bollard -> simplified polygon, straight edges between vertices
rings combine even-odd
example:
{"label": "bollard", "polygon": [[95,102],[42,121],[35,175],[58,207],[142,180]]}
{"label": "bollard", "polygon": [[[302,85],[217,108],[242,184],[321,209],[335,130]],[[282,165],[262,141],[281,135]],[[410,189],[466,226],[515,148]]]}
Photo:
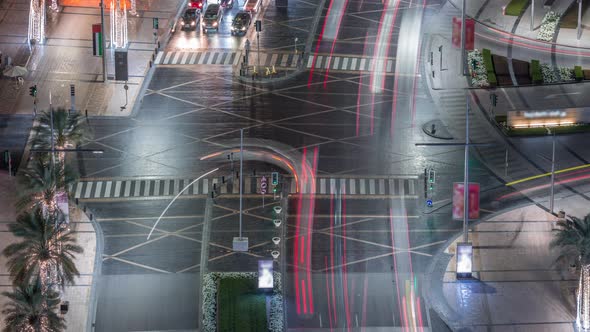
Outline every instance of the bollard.
{"label": "bollard", "polygon": [[90,221],[94,220],[93,219],[93,215],[91,212],[89,217]]}
{"label": "bollard", "polygon": [[79,203],[79,199],[77,198],[75,198],[75,203],[77,207]]}
{"label": "bollard", "polygon": [[85,214],[86,210],[86,206],[83,207],[83,211]]}
{"label": "bollard", "polygon": [[157,48],[160,49],[160,41],[158,41],[157,44]]}
{"label": "bollard", "polygon": [[225,176],[222,176],[222,183],[225,183]]}
{"label": "bollard", "polygon": [[152,66],[152,61],[149,61],[149,68],[153,67]]}

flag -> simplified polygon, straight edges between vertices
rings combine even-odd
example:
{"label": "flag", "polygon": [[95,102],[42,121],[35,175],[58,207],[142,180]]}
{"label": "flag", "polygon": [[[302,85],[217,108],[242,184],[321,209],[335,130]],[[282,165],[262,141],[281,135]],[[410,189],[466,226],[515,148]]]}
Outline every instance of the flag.
{"label": "flag", "polygon": [[103,55],[102,40],[103,36],[102,32],[102,28],[101,24],[93,24],[92,27],[93,49],[93,55],[96,56],[101,56]]}

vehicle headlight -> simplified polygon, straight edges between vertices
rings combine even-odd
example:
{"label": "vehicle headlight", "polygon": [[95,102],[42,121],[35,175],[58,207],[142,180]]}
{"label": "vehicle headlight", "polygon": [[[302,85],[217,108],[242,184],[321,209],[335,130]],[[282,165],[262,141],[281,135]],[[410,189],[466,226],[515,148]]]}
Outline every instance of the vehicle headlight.
{"label": "vehicle headlight", "polygon": [[192,21],[194,22],[191,22],[191,26],[195,26],[196,22]]}
{"label": "vehicle headlight", "polygon": [[242,27],[241,30],[244,31],[246,30],[246,27]]}
{"label": "vehicle headlight", "polygon": [[213,26],[216,27],[218,25],[217,22],[213,22]]}

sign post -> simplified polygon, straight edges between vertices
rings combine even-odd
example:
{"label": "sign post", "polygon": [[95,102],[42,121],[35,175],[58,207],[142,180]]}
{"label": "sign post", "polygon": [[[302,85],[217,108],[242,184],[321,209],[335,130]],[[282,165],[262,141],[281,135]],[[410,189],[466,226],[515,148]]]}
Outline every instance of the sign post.
{"label": "sign post", "polygon": [[267,192],[268,185],[267,182],[267,178],[264,176],[263,175],[260,181],[260,192],[263,196],[262,199],[263,201],[262,204],[264,208],[265,202],[264,204],[265,195]]}

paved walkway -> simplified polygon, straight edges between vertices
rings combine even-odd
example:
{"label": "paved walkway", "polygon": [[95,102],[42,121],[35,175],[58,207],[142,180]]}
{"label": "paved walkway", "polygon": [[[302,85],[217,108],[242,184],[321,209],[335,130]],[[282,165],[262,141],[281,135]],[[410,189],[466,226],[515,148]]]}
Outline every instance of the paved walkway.
{"label": "paved walkway", "polygon": [[[22,23],[28,21],[28,0],[4,0],[0,5],[0,51],[6,48],[5,55],[13,54],[14,64],[26,66],[29,71],[23,86],[17,87],[12,80],[3,77],[0,81],[0,89],[5,92],[0,94],[0,114],[33,114],[33,98],[29,96],[28,86],[36,84],[38,88],[38,109],[46,109],[49,105],[49,94],[51,90],[53,106],[70,108],[70,84],[75,84],[75,109],[83,112],[88,109],[88,115],[108,115],[121,116],[130,114],[143,82],[146,77],[156,47],[152,26],[152,18],[159,18],[158,40],[165,42],[169,34],[169,25],[184,4],[183,0],[148,2],[138,2],[138,17],[128,16],[128,31],[129,35],[128,64],[129,71],[128,92],[124,88],[124,82],[109,80],[107,84],[102,83],[102,59],[92,55],[92,40],[91,25],[100,22],[100,9],[96,7],[62,7],[59,13],[48,12],[47,38],[44,44],[33,46],[31,55],[28,51],[27,36],[27,25]],[[107,51],[107,77],[114,78],[114,55],[109,47]],[[110,26],[108,9],[105,13],[105,26]],[[110,41],[107,34],[107,48]]]}
{"label": "paved walkway", "polygon": [[[89,317],[92,313],[92,288],[94,277],[94,268],[96,249],[96,235],[92,225],[84,213],[70,204],[70,217],[72,229],[78,244],[84,248],[84,252],[76,257],[75,262],[81,276],[75,280],[75,285],[66,288],[62,296],[62,301],[69,301],[69,310],[65,315],[67,326],[66,331],[77,332],[89,330]],[[15,177],[10,177],[4,171],[0,175],[0,205],[4,208],[0,209],[0,251],[12,243],[16,242],[16,238],[8,231],[8,225],[16,221],[16,212],[14,208],[16,187]],[[12,284],[6,268],[6,258],[0,254],[0,292],[12,290]],[[7,301],[6,297],[0,296],[0,309]],[[0,329],[4,329],[4,321],[0,319]]]}
{"label": "paved walkway", "polygon": [[474,253],[473,260],[474,280],[457,281],[455,277],[456,269],[455,255],[456,242],[462,242],[462,235],[453,241],[445,250],[436,256],[431,266],[430,285],[427,297],[433,307],[452,329],[466,331],[573,331],[573,324],[575,317],[574,291],[577,285],[576,276],[555,266],[554,261],[558,253],[549,249],[548,245],[552,238],[551,221],[555,218],[535,205],[531,205],[498,214],[472,227],[469,233],[469,241],[473,243]]}

